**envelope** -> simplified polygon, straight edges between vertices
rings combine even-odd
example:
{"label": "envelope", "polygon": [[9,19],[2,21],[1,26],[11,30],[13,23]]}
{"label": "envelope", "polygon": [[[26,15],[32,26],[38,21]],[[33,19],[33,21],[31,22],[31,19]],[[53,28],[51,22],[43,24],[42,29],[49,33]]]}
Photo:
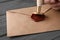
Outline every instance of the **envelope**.
{"label": "envelope", "polygon": [[[33,14],[33,12],[36,12],[36,6],[33,6],[33,7],[27,7],[27,8],[19,8],[20,9],[8,10],[8,11],[6,11],[6,22],[7,22],[7,37],[12,37],[12,36],[22,36],[22,35],[35,34],[35,33],[42,33],[43,32],[53,31],[53,30],[60,30],[60,12],[53,9],[50,9],[51,7],[50,5],[44,5],[42,6],[41,13],[45,13],[45,14],[47,18],[44,21],[36,22],[35,21],[31,19],[31,16]],[[49,8],[50,10],[48,10]],[[47,10],[48,10],[48,11]]]}

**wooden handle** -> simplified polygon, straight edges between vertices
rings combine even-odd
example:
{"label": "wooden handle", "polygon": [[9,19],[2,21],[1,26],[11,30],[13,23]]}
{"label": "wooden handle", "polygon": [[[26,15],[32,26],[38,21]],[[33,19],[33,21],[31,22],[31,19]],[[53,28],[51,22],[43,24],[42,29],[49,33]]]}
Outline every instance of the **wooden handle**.
{"label": "wooden handle", "polygon": [[37,0],[37,6],[41,6],[44,2],[44,0]]}
{"label": "wooden handle", "polygon": [[40,14],[41,10],[41,6],[37,6],[37,14]]}
{"label": "wooden handle", "polygon": [[37,0],[37,13],[39,14],[41,11],[41,7],[44,1],[42,0]]}

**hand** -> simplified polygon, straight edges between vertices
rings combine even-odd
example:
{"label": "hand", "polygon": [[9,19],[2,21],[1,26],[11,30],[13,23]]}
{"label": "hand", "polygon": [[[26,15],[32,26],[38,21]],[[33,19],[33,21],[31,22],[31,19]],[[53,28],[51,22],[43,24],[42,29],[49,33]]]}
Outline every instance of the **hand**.
{"label": "hand", "polygon": [[[44,3],[51,4],[53,9],[58,10],[60,10],[60,0],[44,0]],[[37,0],[33,0],[35,1]]]}
{"label": "hand", "polygon": [[56,10],[60,10],[60,0],[44,0],[44,3],[48,3],[52,5],[52,8]]}

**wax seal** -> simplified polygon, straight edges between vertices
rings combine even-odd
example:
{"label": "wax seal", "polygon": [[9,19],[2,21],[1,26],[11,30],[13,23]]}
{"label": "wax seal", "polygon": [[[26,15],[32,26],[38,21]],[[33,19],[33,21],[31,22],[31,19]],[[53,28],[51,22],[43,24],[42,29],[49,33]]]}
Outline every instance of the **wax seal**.
{"label": "wax seal", "polygon": [[45,20],[46,16],[43,14],[32,14],[31,18],[36,22],[42,21]]}

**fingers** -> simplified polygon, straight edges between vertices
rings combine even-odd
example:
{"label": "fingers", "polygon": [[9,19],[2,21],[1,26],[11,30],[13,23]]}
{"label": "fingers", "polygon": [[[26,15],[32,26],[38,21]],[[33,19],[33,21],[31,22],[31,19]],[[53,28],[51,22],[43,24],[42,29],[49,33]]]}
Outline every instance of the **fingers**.
{"label": "fingers", "polygon": [[59,1],[60,1],[60,0],[44,0],[44,3],[54,4],[55,3]]}
{"label": "fingers", "polygon": [[60,3],[56,3],[58,4],[52,4],[52,8],[56,10],[60,10]]}
{"label": "fingers", "polygon": [[44,0],[44,3],[50,3],[50,0]]}
{"label": "fingers", "polygon": [[55,0],[51,0],[50,3],[55,3]]}
{"label": "fingers", "polygon": [[51,4],[52,8],[56,10],[60,10],[60,0],[44,0],[44,4],[45,3]]}

